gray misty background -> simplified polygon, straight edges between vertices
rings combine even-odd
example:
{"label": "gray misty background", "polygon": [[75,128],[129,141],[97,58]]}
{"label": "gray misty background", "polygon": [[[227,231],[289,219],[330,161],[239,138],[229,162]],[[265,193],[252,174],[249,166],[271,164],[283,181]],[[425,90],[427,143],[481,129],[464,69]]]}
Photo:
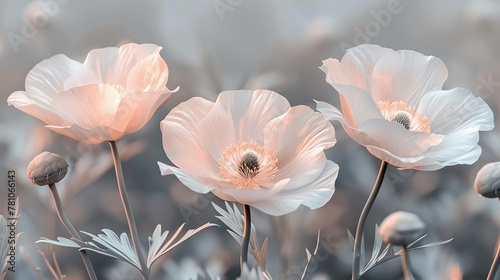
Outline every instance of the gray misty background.
{"label": "gray misty background", "polygon": [[[7,279],[36,279],[26,260],[40,267],[47,280],[51,278],[38,250],[50,256],[51,248],[33,243],[41,237],[55,238],[68,235],[55,217],[45,188],[34,187],[26,178],[26,166],[33,157],[44,150],[58,153],[67,158],[71,166],[70,173],[59,185],[68,214],[77,228],[94,234],[107,227],[118,233],[128,231],[118,195],[107,144],[92,146],[81,144],[45,129],[40,121],[7,105],[6,99],[15,90],[24,90],[24,80],[33,65],[60,52],[82,62],[90,49],[119,45],[128,42],[157,44],[164,47],[161,54],[170,67],[169,88],[181,87],[156,113],[145,128],[120,140],[126,181],[144,245],[158,223],[174,232],[184,221],[190,229],[208,222],[220,223],[210,202],[224,203],[210,195],[198,195],[185,187],[174,177],[160,177],[156,161],[169,162],[162,149],[159,123],[175,105],[196,95],[213,101],[219,92],[229,89],[272,89],[287,97],[293,105],[304,104],[315,108],[313,98],[338,105],[338,96],[318,68],[327,57],[341,58],[347,48],[364,43],[372,43],[395,49],[409,49],[441,58],[450,70],[445,88],[466,87],[485,100],[496,114],[500,105],[500,2],[493,0],[378,0],[372,1],[322,0],[299,1],[273,0],[101,1],[97,0],[0,0],[0,95],[4,101],[0,103],[0,182],[6,182],[7,170],[16,170],[21,217],[17,230],[22,233],[17,258],[18,271]],[[367,223],[365,244],[370,257],[375,227],[386,215],[398,210],[414,211],[426,222],[428,235],[422,243],[455,238],[452,242],[444,246],[411,253],[411,261],[417,279],[468,279],[485,279],[492,258],[500,223],[500,202],[479,198],[472,189],[475,174],[485,163],[500,160],[499,131],[497,127],[493,132],[481,133],[482,156],[475,165],[450,167],[434,172],[399,171],[391,167]],[[322,235],[317,258],[306,279],[350,279],[351,250],[347,237],[347,229],[354,231],[359,214],[376,177],[380,162],[347,136],[338,123],[334,123],[338,142],[326,155],[341,166],[336,193],[328,204],[314,212],[304,207],[286,216],[274,219],[254,210],[253,215],[260,242],[269,237],[268,269],[276,279],[300,279],[306,258],[305,248],[314,249],[318,227]],[[155,265],[156,279],[166,279],[168,274],[178,275],[199,268],[233,280],[239,271],[239,247],[222,226],[205,230],[184,243]],[[100,279],[134,279],[133,270],[119,262],[90,253]],[[67,279],[86,279],[78,253],[68,248],[52,248]],[[400,260],[396,259],[383,264],[369,272],[364,279],[401,279]],[[6,215],[7,190],[0,190],[0,213]]]}

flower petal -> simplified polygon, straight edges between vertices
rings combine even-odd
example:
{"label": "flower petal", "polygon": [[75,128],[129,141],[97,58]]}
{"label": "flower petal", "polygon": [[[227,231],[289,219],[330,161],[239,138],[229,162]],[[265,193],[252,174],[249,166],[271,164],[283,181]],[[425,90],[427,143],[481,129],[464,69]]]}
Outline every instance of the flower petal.
{"label": "flower petal", "polygon": [[209,176],[206,174],[218,174],[217,163],[214,159],[207,151],[205,147],[206,139],[201,138],[198,134],[197,124],[213,108],[214,103],[199,97],[194,97],[180,104],[171,111],[160,124],[162,135],[164,151],[168,157],[175,165],[191,174],[197,174],[201,176]]}
{"label": "flower petal", "polygon": [[73,124],[68,126],[56,126],[50,125],[44,126],[58,133],[82,142],[90,144],[97,144],[101,143],[105,141],[114,141],[120,139],[124,134],[123,132],[115,130],[109,127],[103,126],[99,126],[88,129],[82,127],[77,124]]}
{"label": "flower petal", "polygon": [[36,65],[28,74],[26,78],[26,83],[25,85],[28,96],[37,103],[51,104],[50,103],[55,94],[64,91],[64,84],[65,80],[80,69],[82,68],[82,64],[67,57],[64,55],[60,54],[44,60]]}
{"label": "flower petal", "polygon": [[224,189],[220,188],[216,188],[212,189],[212,193],[218,197],[223,200],[230,201],[239,202],[237,203],[252,205],[257,202],[266,200],[270,198],[274,195],[282,190],[288,183],[290,179],[283,179],[271,187],[263,187],[257,190],[245,188],[228,188]]}
{"label": "flower petal", "polygon": [[53,108],[60,116],[69,121],[76,124],[85,129],[90,130],[100,126],[105,126],[112,127],[114,116],[121,99],[120,95],[112,86],[105,84],[88,84],[88,85],[72,88],[59,94],[57,98],[53,100]]}
{"label": "flower petal", "polygon": [[220,93],[214,106],[203,119],[199,122],[197,127],[201,138],[207,141],[206,147],[211,155],[217,160],[230,145],[240,142],[247,142],[251,141],[262,142],[263,135],[262,128],[271,120],[285,113],[290,107],[288,101],[282,96],[272,91],[264,90],[251,91],[243,90],[238,91],[227,91]]}
{"label": "flower petal", "polygon": [[480,98],[473,95],[469,90],[462,88],[455,88],[451,90],[431,92],[422,98],[417,109],[422,115],[426,116],[430,123],[433,133],[446,134],[459,130],[467,128],[474,128],[477,132],[478,130],[485,131],[494,129],[494,120],[493,113],[487,104]]}
{"label": "flower petal", "polygon": [[313,181],[323,169],[326,161],[323,150],[333,146],[336,142],[334,128],[325,117],[306,106],[296,106],[291,108],[284,114],[274,119],[267,124],[264,129],[264,145],[268,150],[276,153],[278,160],[278,171],[275,177],[275,181],[290,177],[292,181],[288,184],[292,187],[301,187]]}
{"label": "flower petal", "polygon": [[331,198],[335,191],[335,182],[338,175],[339,166],[333,162],[328,160],[325,165],[324,168],[317,178],[307,186],[300,188],[291,189],[286,186],[279,192],[268,199],[252,203],[252,206],[268,214],[276,216],[287,214],[297,209],[302,204],[312,209],[316,209],[325,205]]}
{"label": "flower petal", "polygon": [[113,123],[113,127],[118,130],[124,131],[128,133],[134,132],[144,127],[159,107],[169,98],[172,92],[168,91],[162,92],[138,92],[129,94],[123,97],[117,108]]}
{"label": "flower petal", "polygon": [[426,56],[414,51],[402,50],[384,56],[378,61],[373,70],[371,85],[371,93],[375,101],[386,101],[393,102],[404,101],[408,106],[416,107],[423,96],[431,91],[440,90],[448,76],[448,71],[441,59],[431,56]]}
{"label": "flower petal", "polygon": [[329,59],[325,60],[320,68],[322,70],[327,74],[327,81],[329,80],[336,84],[349,85],[368,91],[370,87],[371,80],[373,69],[378,60],[387,54],[394,53],[394,50],[378,46],[378,45],[365,44],[347,50],[346,54],[343,57],[340,62],[335,59]]}
{"label": "flower petal", "polygon": [[340,85],[331,83],[339,91],[339,95],[343,113],[345,117],[348,121],[351,126],[355,127],[359,127],[365,122],[372,119],[384,119],[379,109],[370,94],[362,89],[351,86]]}
{"label": "flower petal", "polygon": [[479,134],[477,130],[473,128],[464,129],[456,131],[445,136],[442,142],[438,145],[429,149],[426,153],[426,157],[415,164],[419,166],[418,170],[436,170],[446,166],[461,164],[472,164],[477,161],[481,153],[481,149],[477,144],[479,140]]}
{"label": "flower petal", "polygon": [[164,164],[165,163],[158,162],[158,163],[160,170],[162,176],[173,174],[186,186],[193,191],[200,193],[206,193],[210,192],[211,188],[211,187],[205,185],[199,182],[191,177],[186,173],[180,169],[179,169],[175,167]]}
{"label": "flower petal", "polygon": [[82,68],[64,83],[64,88],[68,89],[73,87],[77,87],[89,84],[104,83],[126,86],[127,76],[133,67],[142,60],[151,55],[160,51],[161,47],[151,44],[137,44],[132,43],[126,44],[119,47],[111,47],[91,50],[88,54]]}
{"label": "flower petal", "polygon": [[336,108],[330,104],[325,102],[317,101],[317,110],[323,114],[327,119],[331,120],[335,120],[340,121],[342,125],[347,134],[357,142],[362,145],[368,145],[374,142],[365,132],[361,131],[357,128],[350,125],[350,124],[341,112]]}
{"label": "flower petal", "polygon": [[62,118],[56,113],[52,111],[51,107],[47,106],[42,103],[36,103],[27,96],[27,93],[23,91],[18,91],[13,93],[9,96],[7,100],[8,104],[14,106],[18,109],[39,119],[47,124],[62,125],[68,125],[69,123]]}
{"label": "flower petal", "polygon": [[145,58],[141,60],[134,66],[132,68],[128,74],[126,80],[126,84],[127,88],[131,88],[143,92],[152,92],[161,91],[165,88],[168,78],[169,73],[167,64],[162,58],[159,53],[162,47],[158,47],[154,53]]}
{"label": "flower petal", "polygon": [[[395,155],[398,157],[411,159],[421,157],[429,148],[440,144],[444,137],[443,135],[420,132],[410,131],[406,129],[401,125],[397,123],[384,120],[372,120],[367,122],[359,129],[370,137],[369,143],[365,145],[378,147],[382,151],[388,151],[391,155]],[[380,154],[378,153],[375,155],[380,158]],[[399,166],[395,163],[389,162],[394,165]]]}

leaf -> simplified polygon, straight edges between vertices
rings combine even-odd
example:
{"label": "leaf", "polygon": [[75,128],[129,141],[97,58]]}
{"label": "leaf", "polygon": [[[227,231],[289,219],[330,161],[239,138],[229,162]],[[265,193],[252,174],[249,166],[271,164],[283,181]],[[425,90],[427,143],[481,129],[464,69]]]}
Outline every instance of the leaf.
{"label": "leaf", "polygon": [[349,230],[350,229],[347,229],[347,233],[349,242],[352,248],[354,248],[355,239],[353,235]]}
{"label": "leaf", "polygon": [[[83,231],[81,232],[91,237],[94,242],[85,242],[81,240],[73,238],[70,239],[62,237],[58,237],[56,241],[48,239],[43,237],[34,243],[46,243],[64,247],[77,248],[80,250],[87,250],[95,252],[99,254],[115,258],[126,262],[141,270],[139,262],[134,250],[131,245],[128,236],[124,232],[119,237],[112,231],[108,229],[104,229],[101,231],[105,234],[94,235]],[[98,244],[105,248],[100,247],[94,243]]]}
{"label": "leaf", "polygon": [[316,255],[319,247],[320,241],[320,229],[318,229],[318,233],[316,245],[315,249],[312,255],[309,250],[306,247],[306,250],[307,262],[302,275],[301,278],[301,280],[304,280],[305,276],[306,276],[309,265],[312,258],[312,257]]}
{"label": "leaf", "polygon": [[42,238],[34,243],[45,243],[54,245],[62,247],[76,248],[80,248],[80,245],[73,241],[69,239],[62,237],[57,237],[57,241],[52,240],[42,237],[40,237]]}
{"label": "leaf", "polygon": [[371,267],[377,261],[382,245],[382,240],[379,234],[378,235],[379,228],[377,224],[375,226],[375,235],[373,248],[370,260],[369,261],[365,266],[366,267]]}
{"label": "leaf", "polygon": [[149,243],[149,249],[147,263],[148,268],[151,268],[152,264],[162,256],[186,240],[193,236],[197,233],[206,228],[219,225],[211,223],[207,223],[197,228],[188,230],[180,239],[176,240],[180,234],[185,224],[182,224],[167,242],[163,245],[169,233],[169,231],[160,234],[161,230],[161,225],[157,225],[153,233],[153,237],[148,237]]}
{"label": "leaf", "polygon": [[[377,239],[381,239],[378,233],[378,226],[376,226],[376,232],[374,246],[372,254],[376,252],[375,259],[373,254],[368,264],[361,269],[360,276],[361,276],[376,266],[390,260],[398,257],[402,254],[402,250],[396,251],[395,247],[389,244],[386,246],[382,252],[380,252],[381,246],[383,244],[378,245]],[[445,244],[450,242],[454,239],[450,239],[443,241],[438,241],[430,243],[416,247],[412,247],[427,236],[427,233],[407,246],[408,248],[408,252],[421,249],[433,247]],[[377,246],[379,249],[375,250]]]}
{"label": "leaf", "polygon": [[[214,203],[212,203],[214,209],[222,216],[216,216],[216,218],[223,222],[229,229],[227,230],[230,235],[241,245],[242,244],[244,227],[244,220],[242,215],[235,203],[234,202],[232,208],[229,203],[225,202],[226,211]],[[269,274],[266,270],[267,251],[268,245],[268,241],[267,237],[262,245],[262,250],[260,248],[256,234],[255,226],[251,224],[249,251],[259,265],[264,274],[269,275]]]}

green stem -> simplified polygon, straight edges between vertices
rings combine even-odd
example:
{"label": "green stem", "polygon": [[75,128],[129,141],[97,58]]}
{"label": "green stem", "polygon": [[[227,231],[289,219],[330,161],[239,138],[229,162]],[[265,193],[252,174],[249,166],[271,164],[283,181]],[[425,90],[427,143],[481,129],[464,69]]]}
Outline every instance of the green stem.
{"label": "green stem", "polygon": [[137,228],[128,196],[125,185],[122,168],[118,152],[115,141],[109,141],[114,164],[118,187],[119,193],[121,198],[130,232],[133,245],[141,267],[141,271],[145,280],[150,280],[150,273],[146,263],[145,255],[140,245],[138,233]]}
{"label": "green stem", "polygon": [[[65,213],[63,209],[61,201],[55,184],[49,184],[49,188],[51,192],[52,199],[56,208],[56,212],[60,220],[72,237],[81,240],[80,236],[74,227]],[[79,250],[80,255],[83,261],[86,268],[88,274],[91,280],[98,280],[90,260],[85,250]]]}
{"label": "green stem", "polygon": [[243,204],[244,220],[244,227],[242,244],[241,257],[240,261],[241,271],[243,271],[243,266],[247,263],[248,257],[248,249],[250,240],[251,230],[251,219],[250,206],[246,204]]}
{"label": "green stem", "polygon": [[410,267],[408,253],[407,247],[403,245],[402,250],[402,254],[401,256],[403,273],[404,277],[404,280],[412,280],[414,279],[411,272]]}
{"label": "green stem", "polygon": [[360,257],[361,241],[361,237],[367,217],[381,187],[385,173],[388,163],[382,160],[380,167],[378,175],[376,181],[368,199],[364,206],[360,217],[358,223],[355,236],[353,256],[352,280],[358,280],[360,276]]}

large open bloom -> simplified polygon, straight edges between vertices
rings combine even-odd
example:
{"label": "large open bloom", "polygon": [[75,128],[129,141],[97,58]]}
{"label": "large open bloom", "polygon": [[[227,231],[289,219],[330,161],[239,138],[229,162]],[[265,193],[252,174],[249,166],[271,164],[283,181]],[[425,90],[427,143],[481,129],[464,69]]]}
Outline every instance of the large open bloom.
{"label": "large open bloom", "polygon": [[331,120],[339,120],[349,136],[365,147],[375,156],[401,169],[436,170],[445,166],[461,164],[473,164],[481,154],[481,149],[478,145],[479,135],[478,131],[493,129],[493,113],[482,99],[474,96],[468,89],[456,88],[449,90],[442,90],[443,84],[447,78],[447,68],[441,60],[432,56],[425,56],[417,52],[405,50],[396,51],[374,45],[362,45],[348,50],[342,60],[330,59],[325,60],[321,68],[326,74],[326,79],[339,93],[342,109],[342,113],[328,103],[318,102],[318,110]]}
{"label": "large open bloom", "polygon": [[158,162],[162,175],[175,174],[180,181],[192,190],[201,193],[206,193],[210,191],[221,199],[250,205],[272,215],[283,215],[296,209],[302,204],[312,209],[323,206],[334,194],[334,185],[338,172],[338,166],[334,162],[327,160],[323,150],[333,146],[336,142],[333,126],[320,114],[305,106],[291,107],[287,100],[277,93],[265,90],[249,91],[223,91],[214,103],[198,97],[192,98],[173,109],[161,123],[164,150],[169,158],[178,168]]}
{"label": "large open bloom", "polygon": [[112,141],[117,140],[124,135],[141,129],[149,120],[158,107],[173,93],[165,88],[168,77],[168,69],[166,63],[159,54],[161,47],[150,44],[131,44],[114,47],[91,50],[83,64],[73,60],[61,54],[56,55],[37,64],[28,74],[26,80],[26,91],[18,91],[11,94],[7,100],[9,104],[45,122],[50,129],[64,135],[87,143],[96,144],[107,140]]}

